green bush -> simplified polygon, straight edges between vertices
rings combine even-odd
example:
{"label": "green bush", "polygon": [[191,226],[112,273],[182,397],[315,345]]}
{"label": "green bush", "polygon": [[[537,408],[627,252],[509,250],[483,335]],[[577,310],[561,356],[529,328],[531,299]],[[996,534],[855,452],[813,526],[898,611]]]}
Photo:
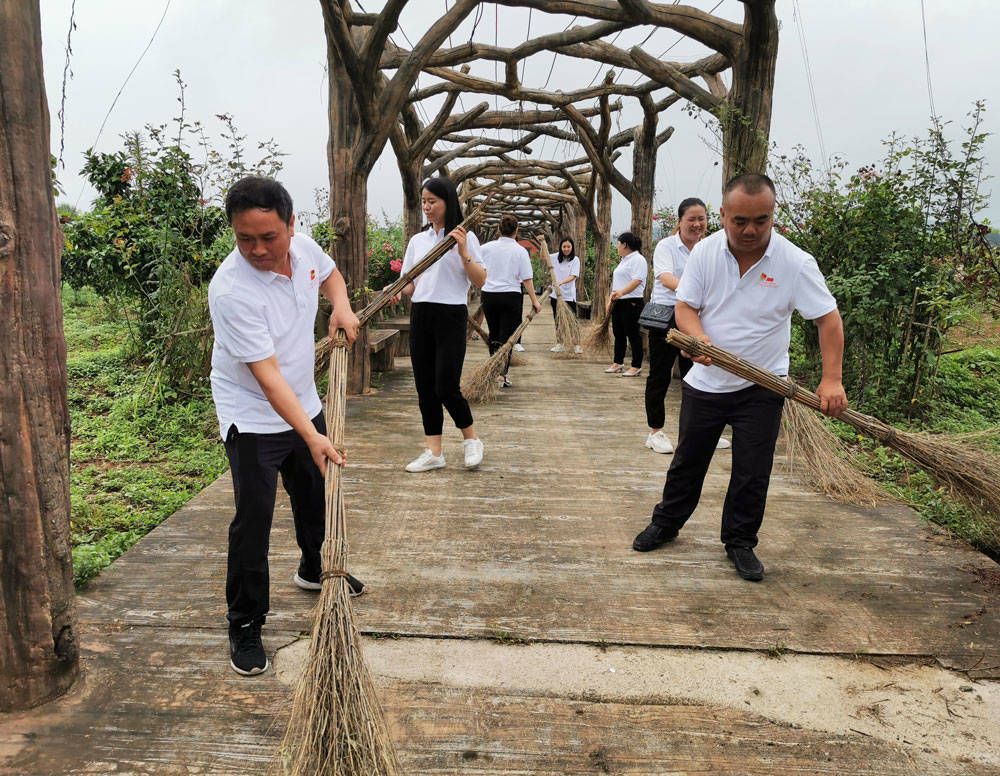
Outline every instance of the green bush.
{"label": "green bush", "polygon": [[[883,160],[847,175],[845,162],[837,160],[829,172],[818,172],[800,149],[790,155],[776,155],[771,164],[778,189],[778,230],[816,257],[845,321],[844,383],[852,405],[886,418],[925,417],[933,411],[943,384],[937,377],[949,330],[972,313],[968,283],[959,257],[968,254],[974,234],[972,215],[984,202],[977,189],[983,178],[977,152],[985,136],[975,131],[956,158],[940,127],[936,125],[927,138],[905,141],[895,135],[887,141]],[[796,317],[794,343],[801,348],[794,357],[795,377],[815,385],[822,370],[815,326]]]}

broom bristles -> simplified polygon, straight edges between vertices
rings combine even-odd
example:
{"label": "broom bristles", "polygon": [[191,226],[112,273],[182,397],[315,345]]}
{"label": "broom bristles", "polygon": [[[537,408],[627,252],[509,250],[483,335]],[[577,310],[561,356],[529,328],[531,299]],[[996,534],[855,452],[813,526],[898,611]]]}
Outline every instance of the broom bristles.
{"label": "broom bristles", "polygon": [[[995,541],[1000,538],[1000,459],[995,454],[957,444],[943,436],[911,433],[898,430],[878,419],[848,408],[837,418],[884,445],[890,447],[932,475],[938,482],[947,487],[955,498],[969,506],[981,516],[983,533]],[[814,409],[820,409],[820,400],[817,395],[746,360],[715,346],[706,345],[698,340],[677,330],[668,332],[668,341],[691,354],[709,356],[714,365]]]}
{"label": "broom bristles", "polygon": [[610,329],[611,319],[610,310],[603,312],[603,316],[590,326],[583,335],[582,346],[586,353],[593,356],[606,357],[611,349],[612,337]]}
{"label": "broom bristles", "polygon": [[[461,389],[463,396],[468,400],[478,403],[488,402],[495,398],[499,391],[497,379],[503,372],[504,365],[515,344],[520,338],[523,332],[533,320],[536,314],[533,307],[523,321],[502,346],[470,375],[462,380]],[[539,301],[544,302],[550,296],[550,291],[546,289]]]}
{"label": "broom bristles", "polygon": [[461,391],[464,397],[469,401],[476,403],[485,403],[493,400],[499,392],[498,378],[502,375],[507,356],[512,352],[513,343],[506,343],[491,356],[471,374],[461,381]]}
{"label": "broom bristles", "polygon": [[786,438],[789,469],[796,468],[802,470],[808,481],[817,489],[840,502],[864,506],[870,506],[890,500],[889,496],[874,482],[848,461],[846,447],[823,424],[814,413],[807,411],[799,402],[790,402],[783,408],[782,425]]}

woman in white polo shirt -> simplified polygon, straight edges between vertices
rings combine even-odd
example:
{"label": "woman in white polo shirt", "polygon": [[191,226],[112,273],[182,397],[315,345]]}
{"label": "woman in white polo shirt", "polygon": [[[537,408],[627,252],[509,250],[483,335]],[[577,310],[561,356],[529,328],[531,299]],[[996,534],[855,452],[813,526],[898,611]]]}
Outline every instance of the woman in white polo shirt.
{"label": "woman in white polo shirt", "polygon": [[442,445],[443,415],[445,408],[463,435],[463,454],[465,468],[477,468],[483,457],[483,445],[476,435],[470,408],[460,389],[461,374],[466,350],[467,300],[470,285],[483,286],[487,276],[478,239],[459,225],[463,217],[454,183],[445,177],[433,177],[424,182],[422,189],[422,208],[430,226],[410,239],[404,257],[402,271],[406,272],[446,236],[452,236],[457,244],[402,291],[412,297],[409,339],[411,360],[426,443],[425,451],[405,467],[408,472],[422,472],[445,467]]}
{"label": "woman in white polo shirt", "polygon": [[[643,305],[643,298],[648,269],[647,262],[640,252],[641,239],[628,231],[618,237],[617,250],[621,260],[613,272],[610,300],[614,341],[614,363],[604,372],[620,374],[624,377],[637,377],[640,373],[644,353],[638,321]],[[630,369],[623,371],[627,343],[631,348],[632,355]]]}
{"label": "woman in white polo shirt", "polygon": [[[550,255],[549,259],[554,271],[555,281],[561,292],[563,299],[572,311],[576,313],[576,280],[580,272],[580,261],[575,252],[575,244],[571,237],[564,237],[560,244],[559,251]],[[558,315],[557,308],[558,302],[557,295],[554,289],[550,299],[554,318]],[[557,343],[550,352],[561,352],[565,349],[562,344]],[[575,352],[582,352],[578,344]]]}
{"label": "woman in white polo shirt", "polygon": [[[653,257],[653,284],[650,303],[676,307],[676,291],[692,248],[705,236],[707,225],[707,209],[703,201],[697,198],[687,198],[678,205],[678,225],[675,233],[657,242]],[[671,381],[671,372],[674,362],[678,360],[681,377],[685,376],[692,365],[689,359],[681,355],[678,349],[666,341],[664,332],[650,330],[649,339],[649,369],[645,389],[645,409],[649,430],[645,445],[656,453],[673,453],[673,444],[664,430],[665,418],[664,400]]]}
{"label": "woman in white polo shirt", "polygon": [[[534,309],[540,312],[541,306],[537,300],[533,284],[533,272],[528,252],[516,240],[518,225],[517,219],[509,214],[501,217],[499,225],[500,238],[482,245],[482,256],[486,271],[486,281],[481,290],[482,302],[489,333],[489,350],[491,355],[504,345],[521,323],[522,317],[522,297],[520,289],[522,284],[529,295]],[[510,361],[509,355],[499,379],[501,387],[509,388],[511,384],[507,375]]]}

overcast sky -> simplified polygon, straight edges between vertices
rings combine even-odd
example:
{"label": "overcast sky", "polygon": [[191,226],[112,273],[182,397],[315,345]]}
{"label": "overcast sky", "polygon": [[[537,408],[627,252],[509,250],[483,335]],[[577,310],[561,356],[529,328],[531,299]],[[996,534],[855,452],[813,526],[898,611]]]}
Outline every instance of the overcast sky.
{"label": "overcast sky", "polygon": [[[280,179],[289,187],[299,212],[313,211],[314,189],[327,186],[325,44],[319,0],[243,0],[239,4],[217,0],[77,0],[69,79],[66,86],[64,168],[59,173],[69,202],[87,208],[94,194],[78,175],[86,147],[108,152],[121,149],[121,133],[169,121],[179,112],[173,70],[179,69],[186,84],[187,119],[200,120],[218,140],[218,113],[231,113],[250,144],[272,137],[287,155]],[[811,105],[800,33],[805,39],[825,153],[843,155],[853,168],[881,158],[881,141],[894,131],[907,135],[925,134],[930,118],[920,0],[798,0],[777,0],[781,29],[771,137],[784,150],[801,143],[819,163],[821,145]],[[926,0],[928,50],[934,103],[938,115],[960,126],[976,99],[988,100],[986,131],[1000,129],[1000,87],[997,80],[1000,3],[990,0]],[[694,195],[718,205],[721,171],[710,131],[676,105],[660,116],[660,128],[673,124],[676,133],[660,150],[657,166],[657,206],[674,207],[681,198]],[[46,84],[51,114],[53,154],[59,154],[61,89],[71,0],[41,0]],[[512,46],[530,37],[566,28],[572,19],[486,5],[476,28],[475,39]],[[571,91],[605,75],[606,65],[541,54],[524,61],[524,85]],[[670,30],[645,27],[626,31],[615,43],[625,49],[646,39],[645,51],[672,61],[692,61],[708,51]],[[369,178],[369,213],[399,216],[403,204],[395,162],[389,146]],[[411,0],[401,19],[403,32],[414,42],[444,10],[447,0]],[[536,156],[553,159],[582,153],[552,139],[532,145]],[[627,129],[640,121],[636,102],[628,98],[615,128]],[[743,18],[739,0],[723,0],[716,13],[736,21]],[[616,196],[614,227],[626,228],[630,217],[626,202]],[[986,148],[990,172],[997,174],[1000,139],[991,137]],[[503,99],[469,94],[462,99],[466,109],[485,99],[501,108],[510,107]],[[455,33],[454,43],[470,39],[476,14]],[[492,78],[492,63],[476,63],[473,73]],[[1000,220],[1000,207],[994,202],[986,213],[996,225]],[[719,0],[695,0],[691,4],[709,11]],[[363,1],[369,12],[382,6],[380,0]],[[400,46],[410,47],[399,31],[392,37]],[[618,79],[631,82],[638,77],[630,73]]]}

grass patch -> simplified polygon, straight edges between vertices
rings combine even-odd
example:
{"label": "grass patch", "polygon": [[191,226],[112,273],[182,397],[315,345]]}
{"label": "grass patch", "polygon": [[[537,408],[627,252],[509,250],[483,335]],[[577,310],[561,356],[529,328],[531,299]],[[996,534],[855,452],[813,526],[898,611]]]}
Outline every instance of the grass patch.
{"label": "grass patch", "polygon": [[116,312],[89,292],[64,292],[64,327],[67,344],[68,397],[71,421],[71,538],[76,586],[87,582],[224,471],[227,465],[218,434],[212,403],[208,396],[156,405],[141,395],[147,371],[126,353],[127,329]]}
{"label": "grass patch", "polygon": [[[924,409],[919,427],[896,423],[903,430],[950,434],[959,437],[963,443],[1000,453],[1000,359],[1000,347],[972,346],[963,350],[943,356],[937,372],[934,405]],[[929,521],[942,526],[999,562],[1000,546],[995,538],[998,516],[981,514],[952,499],[947,489],[938,485],[931,476],[893,451],[862,435],[844,424],[825,421],[852,450],[855,464],[893,496],[910,505]]]}

